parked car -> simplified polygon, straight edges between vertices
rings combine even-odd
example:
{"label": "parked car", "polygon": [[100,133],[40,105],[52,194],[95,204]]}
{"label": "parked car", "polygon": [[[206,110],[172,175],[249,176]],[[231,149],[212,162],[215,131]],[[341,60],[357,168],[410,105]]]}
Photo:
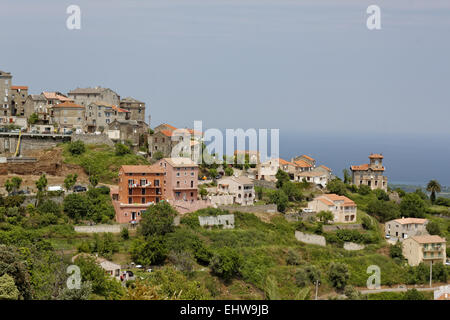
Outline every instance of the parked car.
{"label": "parked car", "polygon": [[389,234],[386,234],[385,237],[386,239],[390,239],[391,238]]}
{"label": "parked car", "polygon": [[65,131],[64,134],[67,135],[71,135],[72,133],[72,132],[70,129],[69,131]]}
{"label": "parked car", "polygon": [[87,190],[87,188],[79,185],[77,185],[73,187],[73,191],[76,192],[86,192]]}
{"label": "parked car", "polygon": [[314,210],[309,208],[304,208],[303,207],[302,212],[306,213],[310,213],[314,212]]}
{"label": "parked car", "polygon": [[447,259],[445,263],[445,265],[450,266],[450,260]]}
{"label": "parked car", "polygon": [[62,187],[60,186],[50,186],[46,189],[49,191],[63,191]]}

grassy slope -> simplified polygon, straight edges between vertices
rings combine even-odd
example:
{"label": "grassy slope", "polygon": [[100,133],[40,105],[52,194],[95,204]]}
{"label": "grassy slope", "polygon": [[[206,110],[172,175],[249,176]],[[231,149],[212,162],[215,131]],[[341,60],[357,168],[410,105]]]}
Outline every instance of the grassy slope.
{"label": "grassy slope", "polygon": [[116,183],[118,171],[121,165],[129,165],[148,164],[147,160],[141,156],[130,154],[119,156],[115,154],[114,148],[104,145],[86,145],[86,152],[81,155],[73,156],[68,150],[68,144],[64,144],[64,150],[63,152],[64,162],[79,165],[84,168],[85,172],[88,174],[97,174],[100,182],[110,184]]}

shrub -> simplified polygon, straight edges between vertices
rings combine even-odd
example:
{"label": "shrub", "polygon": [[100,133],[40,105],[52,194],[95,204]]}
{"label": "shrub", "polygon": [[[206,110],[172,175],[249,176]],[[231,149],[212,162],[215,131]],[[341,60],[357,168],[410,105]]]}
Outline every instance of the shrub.
{"label": "shrub", "polygon": [[286,263],[289,265],[299,265],[301,262],[301,258],[299,254],[295,251],[291,249],[289,249],[287,254]]}
{"label": "shrub", "polygon": [[68,151],[69,151],[71,155],[79,155],[83,154],[86,150],[85,144],[81,141],[74,141],[76,142],[71,142],[68,147]]}
{"label": "shrub", "polygon": [[128,240],[129,238],[129,233],[128,228],[125,227],[121,229],[121,236],[123,240]]}
{"label": "shrub", "polygon": [[400,205],[400,210],[403,216],[410,217],[421,218],[425,217],[426,205],[425,201],[416,193],[409,193],[403,197],[401,202]]}
{"label": "shrub", "polygon": [[225,247],[217,250],[211,259],[210,266],[214,274],[215,274],[225,280],[230,280],[232,277],[240,274],[241,256],[232,248]]}
{"label": "shrub", "polygon": [[173,223],[174,219],[177,214],[176,210],[166,201],[163,201],[151,206],[142,214],[142,218],[139,227],[138,232],[145,237],[160,235],[162,236],[167,233],[173,232],[174,228]]}
{"label": "shrub", "polygon": [[439,224],[434,221],[430,221],[426,226],[426,229],[430,235],[437,235],[441,236],[442,234],[441,230],[440,229]]}
{"label": "shrub", "polygon": [[366,195],[370,194],[372,190],[371,189],[368,185],[360,185],[358,189],[358,193],[361,195]]}
{"label": "shrub", "polygon": [[121,143],[116,143],[115,146],[115,153],[117,156],[121,156],[132,153],[129,147]]}
{"label": "shrub", "polygon": [[334,288],[338,289],[342,289],[345,287],[350,276],[347,265],[342,263],[333,262],[330,266],[328,276],[331,283]]}

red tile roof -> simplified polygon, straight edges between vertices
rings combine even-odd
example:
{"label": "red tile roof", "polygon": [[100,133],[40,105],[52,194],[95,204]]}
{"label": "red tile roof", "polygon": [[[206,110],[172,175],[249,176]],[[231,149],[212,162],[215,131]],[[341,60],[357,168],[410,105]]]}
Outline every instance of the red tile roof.
{"label": "red tile roof", "polygon": [[[352,171],[367,171],[369,168],[369,164],[363,164],[361,165],[353,165],[350,167]],[[385,169],[384,167],[378,168],[376,168],[372,167],[371,170],[376,171],[384,171]]]}
{"label": "red tile roof", "polygon": [[163,130],[159,131],[159,132],[169,137],[171,137],[173,134],[173,132],[169,130]]}
{"label": "red tile roof", "polygon": [[395,219],[394,221],[399,223],[402,224],[424,224],[427,220],[428,219],[414,218],[398,218],[400,219]]}
{"label": "red tile roof", "polygon": [[295,166],[295,164],[291,162],[285,160],[281,158],[277,159],[279,160],[279,164],[282,165],[290,165]]}
{"label": "red tile roof", "polygon": [[321,167],[331,172],[332,170],[329,168],[323,165],[318,166]]}
{"label": "red tile roof", "polygon": [[19,90],[17,89],[24,90],[28,90],[28,86],[13,86],[13,84],[10,88],[13,90]]}
{"label": "red tile roof", "polygon": [[446,241],[445,239],[440,237],[441,236],[433,235],[423,235],[421,236],[416,236],[410,237],[414,240],[419,243],[425,244],[426,243],[445,243]]}
{"label": "red tile roof", "polygon": [[153,165],[122,165],[121,168],[125,173],[164,173],[164,169],[160,166],[155,164]]}
{"label": "red tile roof", "polygon": [[294,161],[294,164],[299,167],[306,168],[312,167],[312,165],[303,160],[296,160],[298,161]]}
{"label": "red tile roof", "polygon": [[114,110],[118,112],[126,113],[131,112],[125,109],[123,109],[119,107],[113,105],[112,108]]}
{"label": "red tile roof", "polygon": [[315,161],[315,159],[311,157],[306,155],[303,155],[301,156],[311,161]]}

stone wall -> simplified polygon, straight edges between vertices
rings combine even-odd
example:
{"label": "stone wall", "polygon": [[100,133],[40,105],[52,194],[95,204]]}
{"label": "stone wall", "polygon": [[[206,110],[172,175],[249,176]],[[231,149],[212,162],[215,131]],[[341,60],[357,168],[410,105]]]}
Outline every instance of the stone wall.
{"label": "stone wall", "polygon": [[363,228],[361,224],[344,224],[340,225],[324,225],[323,227],[323,231],[326,232],[334,231],[339,230],[345,229],[352,230],[362,230]]}
{"label": "stone wall", "polygon": [[305,243],[318,245],[322,246],[326,246],[326,241],[325,237],[319,235],[311,234],[304,233],[299,231],[295,231],[295,235],[296,239],[300,241]]}
{"label": "stone wall", "polygon": [[365,246],[364,245],[351,242],[345,242],[343,247],[344,247],[345,250],[353,251],[357,250],[361,250],[365,248]]}
{"label": "stone wall", "polygon": [[258,180],[254,179],[253,182],[255,187],[257,186],[270,189],[276,189],[276,183],[271,181],[263,180]]}
{"label": "stone wall", "polygon": [[82,233],[120,233],[122,229],[123,228],[128,226],[125,225],[116,224],[112,225],[104,225],[84,226],[74,226],[74,228],[75,232]]}
{"label": "stone wall", "polygon": [[107,134],[73,134],[72,136],[72,140],[73,142],[77,141],[81,141],[85,143],[86,144],[105,144],[109,146],[114,146],[114,144]]}
{"label": "stone wall", "polygon": [[263,205],[243,206],[219,206],[219,209],[226,210],[231,212],[236,211],[251,213],[276,213],[277,211],[277,206],[274,204],[269,204],[267,205]]}
{"label": "stone wall", "polygon": [[234,229],[235,220],[234,218],[234,214],[229,214],[229,215],[207,216],[200,216],[198,217],[200,225],[201,226],[205,226],[209,227],[214,226],[222,226],[224,230],[225,229]]}
{"label": "stone wall", "polygon": [[[21,139],[20,148],[20,152],[21,154],[27,151],[50,149],[54,147],[58,144],[66,140],[70,140],[70,136],[65,137],[59,136],[53,136],[51,134],[47,135],[22,135]],[[0,135],[0,154],[13,154],[16,150],[18,138],[18,135]]]}

